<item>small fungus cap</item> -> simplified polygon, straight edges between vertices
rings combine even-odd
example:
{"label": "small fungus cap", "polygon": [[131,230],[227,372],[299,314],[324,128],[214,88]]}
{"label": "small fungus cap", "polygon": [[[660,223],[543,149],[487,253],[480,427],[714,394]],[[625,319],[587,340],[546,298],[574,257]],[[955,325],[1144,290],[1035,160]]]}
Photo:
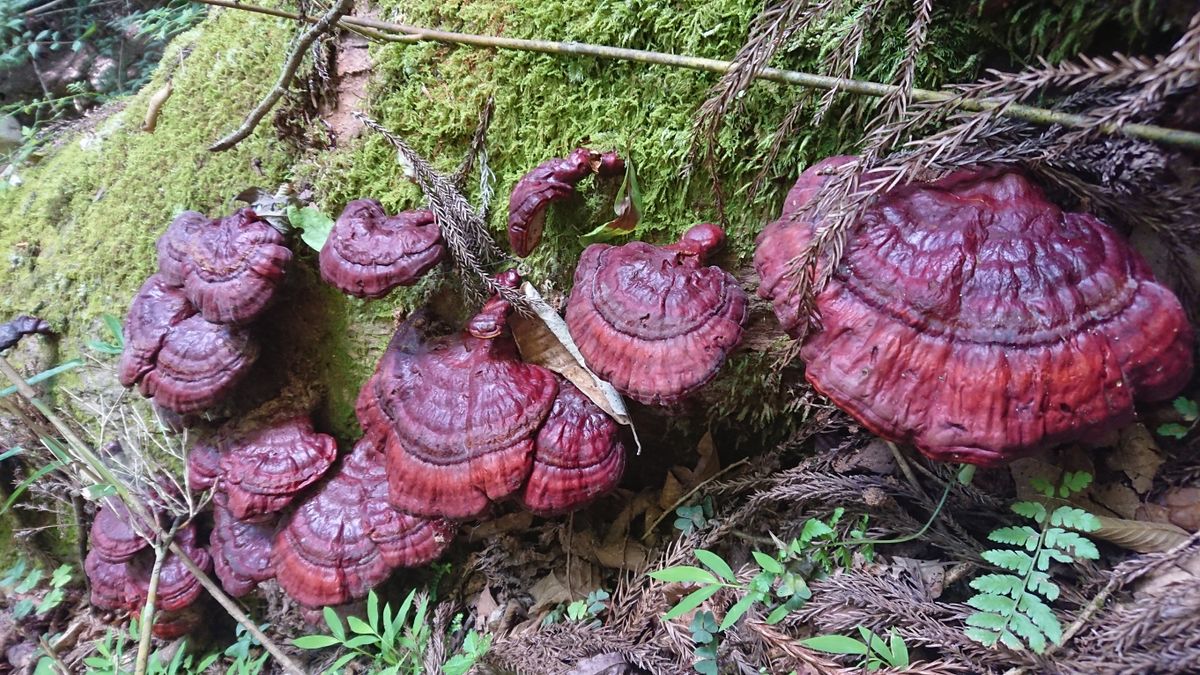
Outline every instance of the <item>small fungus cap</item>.
{"label": "small fungus cap", "polygon": [[228,395],[248,373],[259,353],[259,346],[244,329],[232,325],[212,323],[196,314],[180,322],[168,332],[157,355],[154,367],[144,374],[139,385],[143,395],[154,398],[155,403],[176,413],[185,414],[210,408]]}
{"label": "small fungus cap", "polygon": [[624,162],[615,152],[597,153],[585,148],[577,148],[565,158],[553,158],[542,163],[524,175],[514,187],[509,200],[508,232],[510,245],[515,255],[522,257],[528,256],[540,241],[545,223],[546,210],[551,203],[568,200],[576,194],[576,183],[594,172],[603,177],[619,175],[624,172]]}
{"label": "small fungus cap", "polygon": [[284,276],[286,266],[293,256],[281,233],[247,207],[214,221],[194,212],[186,212],[177,217],[158,240],[159,272],[169,283],[182,287],[185,295],[207,320],[217,323],[245,324],[255,319],[271,302]]}
{"label": "small fungus cap", "polygon": [[187,456],[187,478],[190,489],[197,492],[207,490],[213,487],[222,474],[221,465],[220,437],[197,441],[189,450]]}
{"label": "small fungus cap", "polygon": [[231,440],[221,458],[221,470],[224,490],[228,496],[228,509],[235,518],[244,519],[282,511],[300,491],[319,480],[337,458],[337,443],[331,436],[314,431],[310,418],[303,415],[281,421]]}
{"label": "small fungus cap", "polygon": [[241,597],[251,592],[259,583],[275,577],[271,554],[277,518],[242,520],[235,517],[228,509],[225,497],[219,493],[214,495],[213,528],[210,538],[210,547],[215,571],[224,589],[233,597]]}
{"label": "small fungus cap", "polygon": [[[159,578],[156,600],[156,607],[166,612],[180,611],[196,602],[203,593],[203,587],[178,556],[169,552],[164,559]],[[212,568],[212,560],[208,550],[198,545],[195,524],[187,524],[176,533],[174,541],[203,572],[209,572]],[[140,555],[128,564],[131,581],[138,589],[140,604],[146,600],[153,566],[153,555]]]}
{"label": "small fungus cap", "polygon": [[704,260],[724,239],[723,231],[715,225],[703,224],[692,227],[677,244],[661,247],[638,241],[619,246],[593,244],[585,250],[577,267],[566,313],[566,323],[589,367],[625,395],[651,405],[674,405],[710,381],[740,341],[748,307],[747,296],[732,275],[717,267],[704,265]]}
{"label": "small fungus cap", "polygon": [[[126,563],[139,552],[147,548],[149,544],[138,532],[133,525],[133,516],[122,501],[115,498],[110,498],[105,500],[97,511],[90,530],[89,540],[93,551],[107,563]],[[153,531],[147,524],[141,531],[148,534]]]}
{"label": "small fungus cap", "polygon": [[452,539],[452,527],[443,521],[423,519],[398,512],[387,506],[383,459],[371,438],[361,441],[336,469],[287,514],[274,540],[273,555],[276,578],[282,588],[299,603],[310,608],[343,604],[367,595],[368,591],[386,579],[394,567],[426,564],[439,556]]}
{"label": "small fungus cap", "polygon": [[529,510],[540,515],[556,515],[576,510],[614,489],[623,474],[627,449],[624,432],[617,423],[570,382],[560,379],[558,395],[548,418],[537,435],[532,473],[520,495],[521,502]]}
{"label": "small fungus cap", "polygon": [[149,277],[132,300],[123,328],[124,346],[118,369],[119,380],[123,386],[132,386],[138,383],[146,373],[153,369],[159,352],[171,329],[197,312],[180,290],[168,284],[162,275],[156,274]]}
{"label": "small fungus cap", "polygon": [[389,217],[379,202],[371,199],[360,199],[349,202],[338,218],[318,257],[322,279],[346,293],[361,298],[381,298],[397,286],[414,284],[445,257],[446,250],[432,212],[427,210],[405,211]]}
{"label": "small fungus cap", "polygon": [[[936,182],[902,187],[883,195],[864,215],[830,283],[815,298],[822,328],[807,338],[801,352],[809,382],[877,434],[898,442],[911,442],[930,458],[992,466],[1043,448],[1109,431],[1133,420],[1133,399],[1162,399],[1173,395],[1191,377],[1193,333],[1177,298],[1154,279],[1146,263],[1116,232],[1089,214],[1062,212],[1022,175],[993,169],[955,172]],[[781,262],[804,251],[814,224],[786,217],[769,225],[760,236],[755,262],[763,282],[760,293],[773,299],[785,327],[796,327],[795,298],[788,298]],[[796,186],[813,181],[818,164],[806,171]]]}
{"label": "small fungus cap", "polygon": [[481,516],[491,503],[515,494],[531,471],[534,436],[550,412],[558,387],[554,374],[545,368],[521,362],[504,321],[509,309],[506,302],[494,297],[462,333],[426,340],[412,321],[406,322],[393,339],[377,371],[362,390],[356,409],[365,434],[379,434],[385,441],[391,504],[403,511],[420,515],[462,519]]}

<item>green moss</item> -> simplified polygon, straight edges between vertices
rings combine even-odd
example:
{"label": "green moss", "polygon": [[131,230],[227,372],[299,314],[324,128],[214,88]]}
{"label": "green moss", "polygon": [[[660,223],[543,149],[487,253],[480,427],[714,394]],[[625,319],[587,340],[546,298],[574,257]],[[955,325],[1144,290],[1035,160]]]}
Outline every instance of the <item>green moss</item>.
{"label": "green moss", "polygon": [[[129,298],[154,267],[153,242],[175,213],[187,208],[211,212],[222,210],[231,196],[253,184],[275,185],[289,174],[290,155],[267,124],[231,152],[211,154],[206,145],[235,127],[275,78],[287,45],[291,27],[281,21],[233,11],[223,12],[173,42],[151,84],[93,131],[71,136],[37,166],[20,170],[21,185],[0,190],[0,245],[6,259],[0,269],[0,317],[22,312],[39,312],[58,327],[89,326],[103,311],[123,315]],[[139,130],[151,95],[162,86],[170,73],[173,89],[152,135]]]}

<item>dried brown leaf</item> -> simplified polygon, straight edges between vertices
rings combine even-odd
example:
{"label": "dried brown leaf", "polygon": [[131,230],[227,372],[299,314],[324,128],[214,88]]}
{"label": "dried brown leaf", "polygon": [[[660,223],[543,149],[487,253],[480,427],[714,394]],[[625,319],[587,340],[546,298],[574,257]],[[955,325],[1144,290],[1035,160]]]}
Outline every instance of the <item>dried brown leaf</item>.
{"label": "dried brown leaf", "polygon": [[1139,494],[1145,494],[1153,485],[1153,480],[1159,469],[1165,461],[1151,433],[1143,424],[1133,424],[1122,430],[1117,448],[1106,456],[1106,462],[1109,467],[1115,470],[1123,471],[1130,480],[1134,489]]}
{"label": "dried brown leaf", "polygon": [[1191,537],[1186,531],[1172,524],[1097,516],[1101,528],[1088,534],[1094,537],[1140,553],[1150,553],[1167,551],[1187,541]]}
{"label": "dried brown leaf", "polygon": [[548,574],[531,587],[529,591],[534,603],[529,610],[531,614],[548,611],[559,604],[586,598],[589,593],[601,587],[602,578],[596,566],[586,561],[576,560],[571,563],[569,573],[565,570],[555,570]]}

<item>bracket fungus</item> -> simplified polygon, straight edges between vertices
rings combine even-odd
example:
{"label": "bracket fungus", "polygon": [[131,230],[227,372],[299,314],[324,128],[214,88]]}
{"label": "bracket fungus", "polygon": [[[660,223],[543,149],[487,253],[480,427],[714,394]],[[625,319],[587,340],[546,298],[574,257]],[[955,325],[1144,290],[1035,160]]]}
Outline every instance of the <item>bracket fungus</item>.
{"label": "bracket fungus", "polygon": [[463,519],[481,516],[491,503],[516,494],[530,473],[535,434],[549,414],[558,390],[557,377],[549,370],[520,360],[506,322],[511,306],[498,295],[491,298],[461,333],[426,340],[417,326],[421,318],[410,317],[393,338],[377,370],[361,392],[355,409],[365,433],[384,437],[390,502],[398,509],[420,515]]}
{"label": "bracket fungus", "polygon": [[[1021,174],[992,169],[957,171],[936,182],[903,186],[881,196],[864,214],[829,284],[815,296],[821,327],[807,338],[800,352],[811,384],[881,437],[913,444],[929,458],[991,466],[1052,445],[1103,433],[1132,421],[1134,399],[1156,400],[1170,397],[1189,379],[1192,367],[1193,332],[1175,295],[1154,279],[1145,261],[1116,232],[1090,214],[1062,212]],[[798,328],[797,298],[789,297],[787,261],[804,251],[815,227],[794,209],[766,227],[760,236],[754,263],[763,282],[758,293],[773,300],[781,322],[792,333]],[[823,169],[848,160],[836,157],[809,168],[795,185],[812,197]]]}
{"label": "bracket fungus", "polygon": [[[178,638],[196,628],[204,616],[195,611],[195,604],[203,595],[203,586],[176,554],[168,552],[163,561],[159,576],[155,605],[156,610],[153,634],[161,639],[171,639]],[[147,598],[153,566],[153,556],[147,552],[137,557],[128,564],[130,587],[136,593],[129,608],[137,614]],[[195,524],[188,524],[176,533],[174,542],[205,574],[212,569],[212,559],[207,550],[197,544]]]}
{"label": "bracket fungus", "polygon": [[714,224],[702,224],[692,227],[678,243],[661,247],[638,241],[619,246],[593,244],[585,250],[578,265],[566,312],[566,323],[589,367],[622,393],[641,402],[654,405],[674,405],[710,381],[740,340],[748,309],[747,296],[732,275],[715,266],[704,266],[704,258],[724,241],[724,232]]}
{"label": "bracket fungus", "polygon": [[248,332],[237,326],[212,323],[196,314],[173,326],[166,335],[152,367],[144,372],[140,380],[140,391],[144,396],[154,398],[155,403],[174,412],[182,414],[203,410],[212,406],[228,395],[247,373],[259,354],[259,348]]}
{"label": "bracket fungus", "polygon": [[249,208],[243,208],[228,216],[213,220],[193,211],[185,212],[176,218],[157,242],[159,272],[168,283],[182,288],[185,295],[206,319],[215,323],[246,324],[258,316],[272,301],[292,254],[285,244],[283,235]]}
{"label": "bracket fungus", "polygon": [[220,465],[222,459],[217,438],[213,438],[196,442],[188,451],[187,458],[187,479],[190,489],[194,491],[201,491],[213,488],[222,474]]}
{"label": "bracket fungus", "polygon": [[419,278],[445,258],[446,250],[432,212],[427,210],[412,210],[389,216],[378,201],[371,199],[359,199],[350,202],[337,219],[319,255],[320,274],[324,280],[345,293],[362,298],[381,298],[398,286],[415,284]]}
{"label": "bracket fungus", "polygon": [[123,386],[133,386],[154,368],[157,357],[171,329],[197,312],[180,290],[168,284],[162,275],[154,274],[146,280],[132,300],[123,329],[124,347],[118,367],[119,380]]}
{"label": "bracket fungus", "polygon": [[568,199],[576,194],[576,184],[593,173],[601,177],[610,177],[624,174],[625,162],[614,152],[598,153],[585,148],[578,148],[564,158],[553,158],[542,163],[527,173],[518,181],[510,195],[508,214],[508,235],[512,251],[519,257],[527,257],[540,241],[545,222],[546,210],[551,203]]}
{"label": "bracket fungus", "polygon": [[[97,511],[90,528],[89,539],[92,551],[103,560],[110,563],[125,563],[150,545],[138,532],[133,525],[133,516],[128,510],[124,503],[114,498],[110,498],[103,503]],[[145,532],[151,531],[147,525]]]}
{"label": "bracket fungus", "polygon": [[275,538],[273,552],[276,579],[285,592],[302,605],[312,608],[342,604],[364,597],[369,590],[387,578],[394,567],[423,565],[437,558],[452,539],[454,527],[445,521],[420,518],[396,511],[386,504],[387,489],[382,455],[375,446],[376,440],[369,437],[360,441],[333,472],[287,514]]}
{"label": "bracket fungus", "polygon": [[337,442],[329,435],[314,431],[308,416],[297,416],[245,434],[228,442],[221,458],[222,486],[228,496],[228,509],[236,518],[243,519],[265,515],[283,510],[300,491],[319,480],[337,458]]}
{"label": "bracket fungus", "polygon": [[616,487],[624,470],[627,449],[624,430],[607,414],[570,382],[560,379],[558,394],[548,418],[536,436],[532,471],[520,495],[520,501],[529,510],[539,515],[553,515],[574,511]]}
{"label": "bracket fungus", "polygon": [[249,593],[260,583],[274,577],[274,568],[272,564],[272,543],[276,529],[276,518],[246,520],[238,519],[229,511],[223,495],[214,494],[213,527],[210,537],[210,551],[215,571],[224,589],[233,597],[241,597]]}

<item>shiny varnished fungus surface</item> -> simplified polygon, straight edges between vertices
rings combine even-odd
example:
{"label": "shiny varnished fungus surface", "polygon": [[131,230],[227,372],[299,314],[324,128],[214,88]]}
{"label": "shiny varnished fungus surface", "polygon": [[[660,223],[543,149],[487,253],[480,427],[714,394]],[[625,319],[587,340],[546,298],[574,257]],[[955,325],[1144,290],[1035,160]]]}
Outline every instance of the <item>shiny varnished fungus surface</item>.
{"label": "shiny varnished fungus surface", "polygon": [[568,381],[559,380],[559,392],[549,416],[536,437],[532,471],[520,496],[520,500],[527,509],[539,515],[553,515],[574,511],[615,488],[623,473],[627,449],[624,429]]}
{"label": "shiny varnished fungus surface", "polygon": [[243,519],[270,514],[284,509],[299,492],[322,477],[337,457],[337,442],[330,436],[314,430],[310,419],[305,414],[275,422],[263,427],[243,433],[226,444],[220,462],[224,490],[228,496],[227,507],[234,517]]}
{"label": "shiny varnished fungus surface", "polygon": [[319,255],[320,274],[324,280],[345,293],[362,298],[381,298],[397,286],[413,284],[445,257],[446,250],[432,212],[427,210],[412,210],[389,216],[377,200],[359,199],[350,202],[339,216]]}
{"label": "shiny varnished fungus surface", "polygon": [[154,398],[155,403],[176,413],[192,413],[209,408],[228,395],[247,373],[259,354],[259,346],[244,329],[232,325],[211,323],[197,314],[178,323],[168,331],[156,356],[154,366],[144,373],[138,385],[143,396]]}
{"label": "shiny varnished fungus surface", "polygon": [[624,174],[625,162],[613,152],[598,153],[585,148],[577,148],[564,158],[553,158],[544,162],[528,172],[515,185],[510,195],[508,214],[508,232],[511,249],[518,257],[527,257],[539,242],[543,232],[547,208],[553,203],[571,198],[576,194],[576,185],[583,179],[594,172],[601,177],[609,177]]}
{"label": "shiny varnished fungus surface", "polygon": [[168,284],[161,275],[155,274],[147,279],[132,300],[123,328],[124,346],[118,368],[119,380],[123,386],[132,386],[140,381],[143,376],[153,369],[160,350],[172,328],[197,312],[179,289]]}
{"label": "shiny varnished fungus surface", "polygon": [[367,438],[360,441],[327,478],[289,511],[274,540],[273,559],[277,582],[296,601],[310,608],[342,604],[365,596],[369,590],[384,580],[395,567],[425,565],[439,556],[453,538],[453,526],[445,521],[412,516],[392,509],[387,503],[387,486],[382,456],[375,445],[378,439]]}
{"label": "shiny varnished fungus surface", "polygon": [[[1192,366],[1193,332],[1175,295],[1155,280],[1145,262],[1115,231],[1089,214],[1062,212],[1022,175],[994,170],[958,171],[937,182],[900,187],[882,196],[864,215],[831,282],[815,299],[821,327],[807,339],[801,352],[809,382],[879,435],[900,442],[910,442],[934,459],[994,465],[1045,447],[1101,433],[1132,421],[1134,399],[1166,399],[1188,380]],[[803,252],[815,224],[796,217],[794,208],[760,234],[755,263],[762,282],[759,293],[773,300],[784,329],[797,330],[796,299],[788,296],[787,260]],[[836,157],[807,169],[795,188],[811,199],[822,169],[847,161]]]}
{"label": "shiny varnished fungus surface", "polygon": [[[93,520],[89,533],[90,548],[103,560],[110,563],[120,563],[127,562],[139,552],[148,548],[149,544],[134,526],[134,517],[128,510],[124,503],[115,498],[109,498],[102,502]],[[147,525],[140,528],[143,534],[150,534],[153,530]]]}
{"label": "shiny varnished fungus surface", "polygon": [[497,296],[491,299],[463,332],[426,340],[418,316],[411,317],[394,336],[375,374],[362,389],[356,408],[364,433],[381,435],[385,444],[391,504],[409,513],[463,519],[481,516],[491,503],[513,495],[521,488],[531,469],[535,434],[550,412],[558,387],[555,375],[547,369],[521,361],[506,325],[510,305]]}
{"label": "shiny varnished fungus surface", "polygon": [[248,520],[237,519],[228,509],[225,496],[221,493],[214,494],[213,529],[210,536],[210,551],[215,571],[224,589],[233,597],[241,597],[251,592],[259,583],[275,577],[271,554],[277,518],[273,516]]}
{"label": "shiny varnished fungus surface", "polygon": [[624,394],[646,404],[674,405],[710,381],[740,340],[747,313],[747,296],[731,275],[717,267],[704,265],[705,257],[723,242],[724,232],[715,225],[703,224],[692,227],[678,243],[661,247],[638,241],[619,246],[593,244],[584,251],[575,273],[574,284],[567,306],[566,319],[570,331],[589,367]]}
{"label": "shiny varnished fungus surface", "polygon": [[167,283],[182,288],[184,294],[206,319],[213,322],[243,324],[252,321],[271,303],[292,255],[282,235],[247,207],[221,219],[211,219],[192,211],[185,212],[176,218],[157,242],[159,273]]}

